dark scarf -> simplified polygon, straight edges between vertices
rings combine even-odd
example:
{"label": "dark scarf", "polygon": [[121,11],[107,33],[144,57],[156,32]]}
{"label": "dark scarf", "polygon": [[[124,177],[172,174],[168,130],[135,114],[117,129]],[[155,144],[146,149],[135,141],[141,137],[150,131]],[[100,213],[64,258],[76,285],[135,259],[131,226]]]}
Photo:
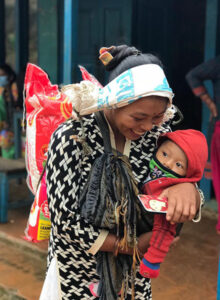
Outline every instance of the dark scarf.
{"label": "dark scarf", "polygon": [[[97,112],[95,116],[103,136],[105,151],[101,156],[96,159],[92,167],[89,177],[79,201],[81,216],[91,224],[100,228],[107,229],[121,239],[120,247],[125,248],[130,247],[134,248],[133,256],[119,254],[115,257],[112,252],[101,252],[100,250],[96,256],[97,260],[97,271],[100,276],[99,290],[100,300],[116,300],[118,294],[122,289],[122,294],[121,299],[125,298],[128,287],[128,276],[131,276],[132,282],[132,292],[134,300],[134,282],[136,275],[136,257],[137,253],[136,240],[137,231],[145,232],[149,230],[149,220],[141,216],[141,210],[137,196],[138,192],[137,185],[134,179],[129,161],[127,157],[116,151],[111,149],[110,139],[108,126],[104,117],[103,113]],[[140,230],[140,227],[144,228],[146,230]]]}

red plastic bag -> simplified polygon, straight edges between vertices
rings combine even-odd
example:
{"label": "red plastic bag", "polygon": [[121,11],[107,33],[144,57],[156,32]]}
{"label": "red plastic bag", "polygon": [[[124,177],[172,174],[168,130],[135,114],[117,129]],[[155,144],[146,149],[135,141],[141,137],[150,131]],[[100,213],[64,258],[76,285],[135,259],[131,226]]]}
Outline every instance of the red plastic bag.
{"label": "red plastic bag", "polygon": [[86,69],[86,68],[80,65],[77,67],[79,67],[82,74],[82,76],[83,80],[87,80],[93,83],[100,88],[104,88],[103,87],[100,83],[95,77],[95,76],[89,73]]}
{"label": "red plastic bag", "polygon": [[61,94],[57,85],[52,85],[49,80],[47,74],[41,69],[35,65],[31,64],[28,64],[25,77],[25,86],[26,96],[25,100],[26,114],[26,135],[27,139],[26,144],[26,157],[28,176],[27,183],[33,194],[36,194],[37,185],[41,174],[43,170],[45,162],[47,158],[47,150],[51,135],[63,121],[71,117],[72,113],[72,105],[66,101],[68,101],[66,96]]}
{"label": "red plastic bag", "polygon": [[26,166],[28,175],[27,178],[27,184],[35,196],[34,201],[32,205],[26,230],[25,231],[26,239],[32,241],[40,241],[49,238],[50,228],[50,222],[46,189],[46,175],[45,173],[39,184],[39,180],[44,168],[47,158],[47,151],[50,138],[52,134],[62,122],[71,117],[72,113],[72,105],[68,101],[67,96],[61,94],[57,85],[52,85],[49,80],[47,74],[41,69],[35,65],[31,64],[28,64],[25,77],[25,86],[26,96],[25,100],[26,116]]}
{"label": "red plastic bag", "polygon": [[[60,124],[72,116],[72,104],[68,102],[68,97],[60,92],[57,85],[52,85],[48,78],[47,74],[40,68],[33,64],[28,64],[25,77],[25,86],[26,96],[25,100],[26,116],[26,166],[28,175],[27,180],[28,186],[35,196],[31,209],[27,226],[25,232],[25,239],[34,242],[44,240],[49,238],[51,224],[50,221],[46,188],[46,175],[44,172],[42,179],[40,180],[47,158],[47,150],[51,135],[57,128]],[[93,75],[89,74],[85,67],[79,66],[84,80],[88,80],[100,87],[102,87]]]}

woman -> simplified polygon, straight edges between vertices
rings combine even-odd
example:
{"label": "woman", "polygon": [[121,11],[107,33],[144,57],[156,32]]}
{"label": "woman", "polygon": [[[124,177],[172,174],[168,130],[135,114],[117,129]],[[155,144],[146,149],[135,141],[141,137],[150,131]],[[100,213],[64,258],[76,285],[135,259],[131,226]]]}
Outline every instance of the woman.
{"label": "woman", "polygon": [[2,156],[6,158],[14,158],[14,154],[13,133],[12,129],[13,125],[13,111],[17,106],[18,94],[16,82],[16,74],[8,64],[2,64],[0,67],[0,141],[1,139],[0,145],[2,152]]}
{"label": "woman", "polygon": [[[47,177],[48,200],[52,225],[48,261],[48,270],[40,300],[53,299],[94,299],[89,290],[89,283],[99,279],[96,270],[96,264],[95,255],[100,251],[133,255],[133,248],[124,249],[120,248],[116,235],[92,225],[84,218],[80,217],[79,200],[89,176],[90,171],[95,162],[104,152],[104,142],[100,127],[94,114],[89,114],[77,121],[70,120],[60,126],[53,135],[48,153]],[[170,130],[167,124],[162,124],[168,107],[172,100],[172,92],[168,85],[161,67],[161,62],[153,55],[145,55],[133,47],[123,46],[105,48],[104,52],[110,54],[110,59],[104,60],[106,67],[110,72],[109,83],[98,98],[98,109],[103,108],[106,121],[109,127],[112,148],[126,155],[129,159],[133,175],[138,183],[142,183],[148,170],[149,161],[153,154],[159,134]],[[161,195],[167,197],[169,202],[169,210],[167,214],[167,220],[174,222],[182,222],[193,219],[200,204],[199,194],[192,184],[184,183],[168,189]],[[137,273],[135,281],[135,299],[152,299],[150,281]],[[137,244],[139,253],[144,253],[147,249],[151,233],[143,233],[138,237]],[[117,100],[114,104],[115,109],[105,109],[106,106],[113,107],[111,100],[113,93]],[[152,84],[157,80],[157,74],[162,76],[161,85]],[[129,282],[129,289],[126,299],[131,299],[131,282]],[[89,99],[87,104],[94,109],[85,110],[89,113],[95,110]],[[134,73],[143,66],[144,71],[140,73]],[[153,71],[148,73],[148,64]],[[132,80],[136,82],[135,89]],[[125,101],[127,95],[129,100]],[[138,95],[137,90],[141,91]]]}
{"label": "woman", "polygon": [[16,81],[16,74],[8,64],[4,64],[0,65],[0,92],[1,102],[0,121],[5,121],[5,123],[4,127],[11,127],[12,123],[12,111],[16,104],[18,96]]}

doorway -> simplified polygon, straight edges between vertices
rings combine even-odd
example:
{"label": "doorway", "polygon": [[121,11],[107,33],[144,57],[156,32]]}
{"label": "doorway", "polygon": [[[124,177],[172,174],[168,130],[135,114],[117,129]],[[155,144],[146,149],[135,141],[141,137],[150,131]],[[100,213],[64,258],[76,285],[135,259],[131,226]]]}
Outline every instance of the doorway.
{"label": "doorway", "polygon": [[150,52],[159,56],[163,63],[168,80],[175,94],[174,100],[174,104],[177,105],[184,115],[184,122],[173,130],[188,128],[201,129],[201,101],[195,98],[187,84],[185,78],[186,73],[192,68],[204,60],[204,48],[205,22],[206,0],[201,0],[193,1],[189,0],[181,1],[167,0],[165,6],[163,0],[135,0],[132,29],[132,40],[134,45],[145,53]]}
{"label": "doorway", "polygon": [[[78,63],[83,65],[90,72],[95,75],[102,84],[105,84],[107,80],[107,76],[101,63],[98,58],[99,49],[104,46],[109,46],[119,44],[130,44],[131,40],[132,0],[107,0],[103,1],[99,0],[84,0],[79,2],[78,45],[78,57],[77,59]],[[78,68],[75,68],[74,73],[74,79],[79,82],[82,78]]]}

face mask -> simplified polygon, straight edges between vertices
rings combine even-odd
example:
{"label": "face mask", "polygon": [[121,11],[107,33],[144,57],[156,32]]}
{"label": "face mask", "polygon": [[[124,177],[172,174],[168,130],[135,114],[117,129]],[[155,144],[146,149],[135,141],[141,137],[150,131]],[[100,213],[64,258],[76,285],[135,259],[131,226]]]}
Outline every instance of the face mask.
{"label": "face mask", "polygon": [[3,75],[5,76],[0,76],[0,87],[4,87],[8,84],[8,80],[7,76]]}

